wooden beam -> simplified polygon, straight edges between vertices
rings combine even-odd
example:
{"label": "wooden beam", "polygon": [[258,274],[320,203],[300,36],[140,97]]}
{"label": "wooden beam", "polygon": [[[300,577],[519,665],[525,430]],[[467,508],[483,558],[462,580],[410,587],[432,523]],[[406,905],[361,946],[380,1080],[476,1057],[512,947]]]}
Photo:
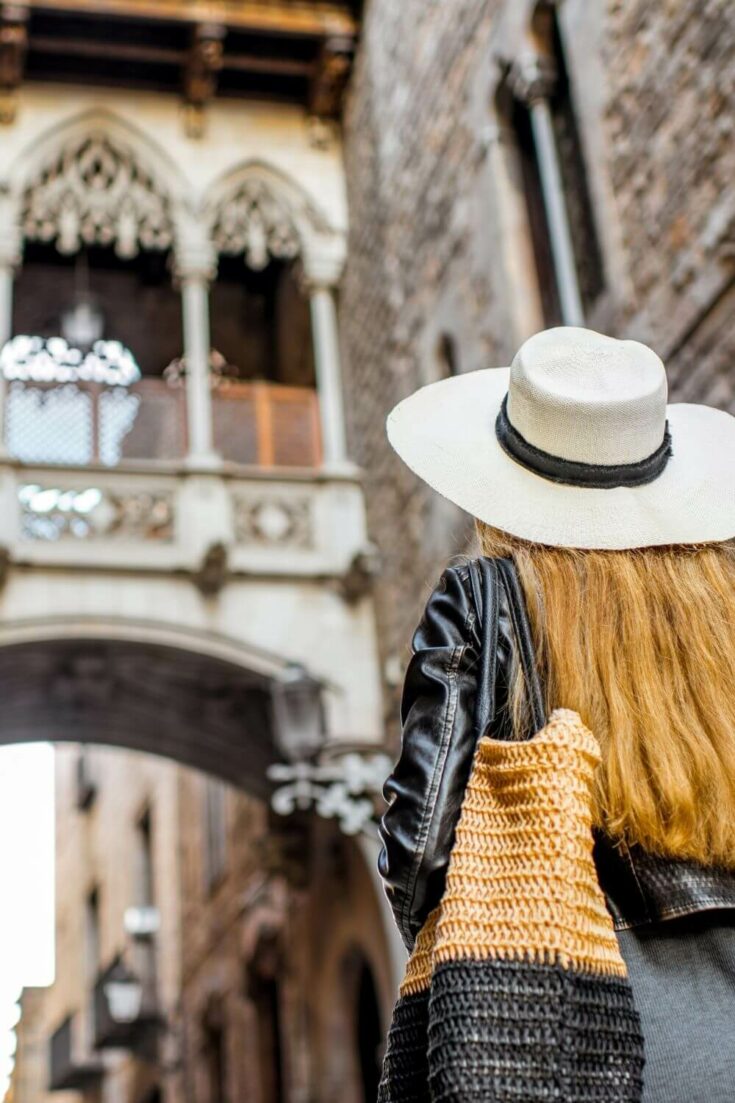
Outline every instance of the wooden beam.
{"label": "wooden beam", "polygon": [[229,71],[249,72],[270,74],[281,76],[309,77],[313,72],[314,64],[308,61],[284,58],[276,58],[246,54],[226,54],[224,68]]}
{"label": "wooden beam", "polygon": [[0,5],[0,124],[9,124],[14,121],[17,107],[17,93],[23,78],[28,44],[27,11],[24,7],[8,3]]}
{"label": "wooden beam", "polygon": [[30,48],[45,54],[61,55],[65,57],[98,58],[135,62],[142,62],[179,65],[187,54],[184,50],[143,45],[135,45],[116,42],[113,37],[107,41],[96,41],[89,39],[70,39],[59,37],[32,35],[30,39]]}
{"label": "wooden beam", "polygon": [[104,16],[115,16],[175,21],[189,24],[200,22],[219,22],[231,28],[302,36],[355,35],[358,29],[355,19],[347,10],[336,3],[322,0],[231,0],[16,0],[15,6],[31,10],[63,12]]}
{"label": "wooden beam", "polygon": [[[106,42],[99,42],[87,39],[71,39],[34,35],[30,39],[31,48],[42,53],[73,57],[99,58],[123,61],[179,65],[186,59],[187,50],[179,49],[118,43],[113,40]],[[287,76],[308,77],[313,73],[314,66],[312,62],[302,60],[241,53],[224,54],[223,69],[228,71],[262,73]]]}

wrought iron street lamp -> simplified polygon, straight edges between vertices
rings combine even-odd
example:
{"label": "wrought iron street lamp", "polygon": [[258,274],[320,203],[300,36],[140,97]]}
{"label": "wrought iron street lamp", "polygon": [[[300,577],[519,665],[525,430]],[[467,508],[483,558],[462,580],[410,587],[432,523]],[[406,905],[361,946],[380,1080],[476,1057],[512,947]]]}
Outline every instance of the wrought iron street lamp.
{"label": "wrought iron street lamp", "polygon": [[272,686],[272,712],[274,741],[279,754],[289,762],[307,761],[313,759],[323,747],[326,735],[326,727],[321,682],[308,673],[300,664],[290,664]]}

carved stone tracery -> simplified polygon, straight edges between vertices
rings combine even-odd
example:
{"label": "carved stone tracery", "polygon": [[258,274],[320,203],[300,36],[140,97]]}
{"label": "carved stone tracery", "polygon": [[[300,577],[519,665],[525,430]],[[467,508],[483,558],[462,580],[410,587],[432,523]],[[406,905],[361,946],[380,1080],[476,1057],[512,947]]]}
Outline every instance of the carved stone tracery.
{"label": "carved stone tracery", "polygon": [[22,537],[29,540],[56,541],[62,539],[103,539],[119,541],[148,541],[167,543],[172,541],[174,525],[174,497],[169,490],[138,490],[119,492],[94,486],[62,487],[51,485],[26,484],[20,488],[18,497],[21,508]]}
{"label": "carved stone tracery", "polygon": [[23,230],[27,240],[55,241],[59,252],[72,255],[84,245],[114,245],[116,253],[125,259],[135,256],[140,248],[166,250],[172,245],[174,235],[168,200],[151,175],[140,166],[131,151],[115,143],[102,132],[73,138],[42,170],[25,191],[22,218]]}
{"label": "carved stone tracery", "polygon": [[219,203],[212,231],[213,241],[218,252],[227,255],[244,254],[245,262],[251,269],[258,270],[265,268],[271,257],[286,260],[292,259],[299,255],[301,246],[297,228],[286,205],[263,180],[251,179],[243,182]]}

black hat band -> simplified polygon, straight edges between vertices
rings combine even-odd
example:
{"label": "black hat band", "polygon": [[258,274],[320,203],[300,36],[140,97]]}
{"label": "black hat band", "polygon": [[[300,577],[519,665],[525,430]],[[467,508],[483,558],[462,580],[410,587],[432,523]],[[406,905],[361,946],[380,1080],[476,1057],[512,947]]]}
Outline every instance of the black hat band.
{"label": "black hat band", "polygon": [[514,427],[508,418],[506,394],[496,421],[495,429],[498,442],[509,457],[536,474],[551,481],[575,486],[602,489],[642,486],[654,481],[662,474],[672,454],[672,442],[667,420],[662,444],[649,456],[635,463],[608,465],[587,463],[565,459],[546,452],[529,443]]}

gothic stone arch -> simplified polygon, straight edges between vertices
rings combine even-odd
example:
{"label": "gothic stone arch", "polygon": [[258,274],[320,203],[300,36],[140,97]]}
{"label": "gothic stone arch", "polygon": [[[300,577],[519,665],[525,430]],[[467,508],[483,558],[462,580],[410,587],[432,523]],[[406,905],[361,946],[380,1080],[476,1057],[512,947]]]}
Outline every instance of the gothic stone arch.
{"label": "gothic stone arch", "polygon": [[43,136],[18,161],[11,172],[11,188],[17,200],[20,233],[24,239],[55,243],[60,253],[73,254],[84,245],[112,245],[122,258],[134,257],[140,248],[168,250],[176,240],[176,208],[184,199],[183,183],[174,165],[145,137],[107,112],[92,112],[71,120],[67,125]]}
{"label": "gothic stone arch", "polygon": [[312,255],[343,250],[343,237],[298,183],[275,168],[260,162],[249,162],[228,173],[211,188],[204,202],[204,219],[217,254],[243,256],[246,264],[254,270],[264,269],[270,257],[289,261],[301,256],[307,268]]}

